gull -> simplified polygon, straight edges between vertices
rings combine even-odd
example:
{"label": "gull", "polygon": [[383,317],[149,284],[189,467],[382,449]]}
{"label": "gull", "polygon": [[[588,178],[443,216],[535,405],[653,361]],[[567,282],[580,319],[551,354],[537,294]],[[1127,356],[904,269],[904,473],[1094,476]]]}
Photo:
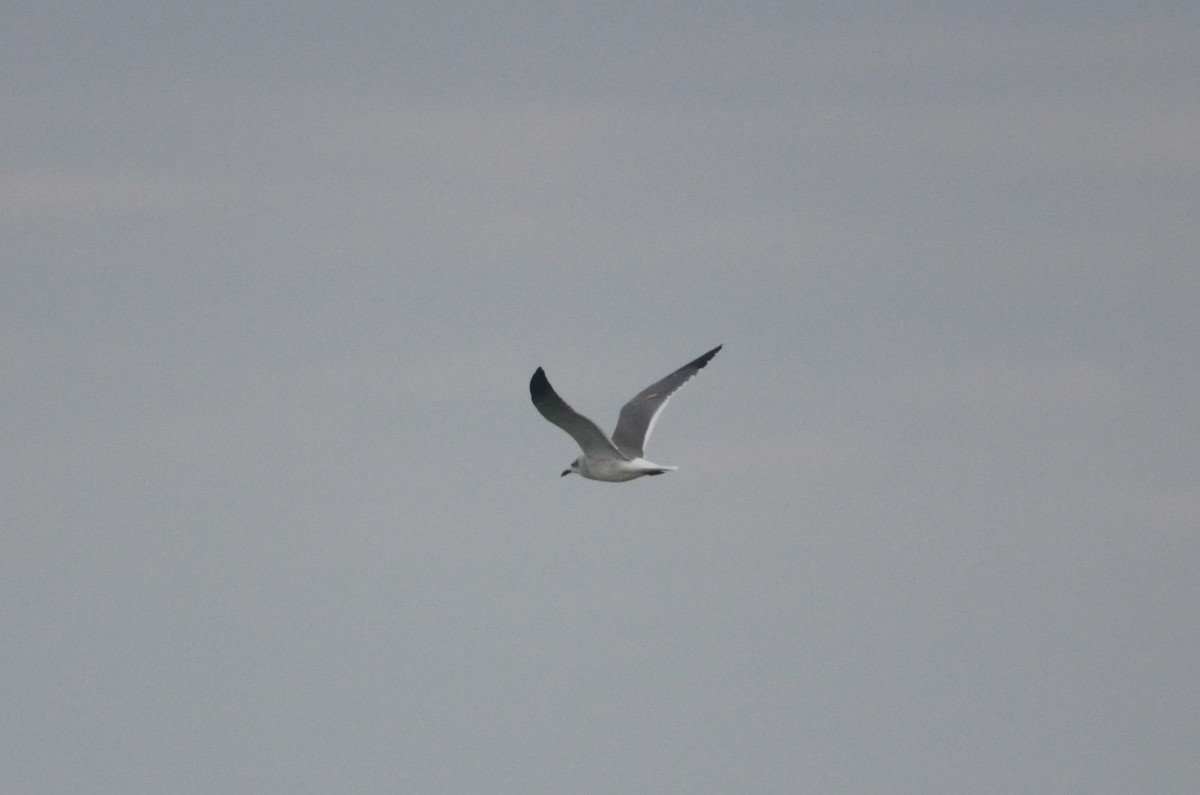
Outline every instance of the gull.
{"label": "gull", "polygon": [[672,395],[710,361],[723,346],[718,346],[641,391],[622,407],[616,427],[610,439],[594,422],[575,411],[554,391],[541,367],[536,370],[530,381],[531,400],[543,417],[569,434],[581,447],[583,455],[575,459],[560,475],[565,476],[573,472],[589,479],[612,482],[628,481],[646,475],[656,475],[679,469],[675,466],[654,464],[644,458],[644,447],[662,410]]}

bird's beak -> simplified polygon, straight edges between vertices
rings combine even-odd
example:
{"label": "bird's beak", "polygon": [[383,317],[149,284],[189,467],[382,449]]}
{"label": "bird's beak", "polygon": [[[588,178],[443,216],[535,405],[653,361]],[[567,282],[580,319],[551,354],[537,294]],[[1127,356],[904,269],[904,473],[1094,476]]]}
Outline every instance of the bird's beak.
{"label": "bird's beak", "polygon": [[568,470],[564,470],[559,477],[563,477],[571,473],[571,469],[566,469]]}

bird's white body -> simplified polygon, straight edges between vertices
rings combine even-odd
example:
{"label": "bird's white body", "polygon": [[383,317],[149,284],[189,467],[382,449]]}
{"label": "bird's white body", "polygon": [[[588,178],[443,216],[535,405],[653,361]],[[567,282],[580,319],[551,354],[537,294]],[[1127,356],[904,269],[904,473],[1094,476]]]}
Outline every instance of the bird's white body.
{"label": "bird's white body", "polygon": [[576,460],[564,474],[574,472],[586,478],[602,481],[619,482],[630,480],[646,475],[657,475],[667,471],[675,471],[679,467],[667,465],[659,465],[640,457],[629,460],[610,458],[582,456]]}

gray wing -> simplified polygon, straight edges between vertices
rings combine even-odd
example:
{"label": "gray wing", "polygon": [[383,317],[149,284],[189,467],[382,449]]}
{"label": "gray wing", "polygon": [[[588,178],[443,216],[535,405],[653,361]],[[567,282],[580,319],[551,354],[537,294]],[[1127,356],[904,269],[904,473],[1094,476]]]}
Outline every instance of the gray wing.
{"label": "gray wing", "polygon": [[595,423],[575,411],[554,391],[541,367],[539,367],[531,378],[530,385],[531,400],[543,417],[569,434],[578,443],[585,454],[592,457],[627,458],[614,445]]}
{"label": "gray wing", "polygon": [[612,438],[616,446],[629,457],[640,457],[644,455],[644,447],[659,415],[673,393],[708,363],[723,346],[720,345],[648,387],[633,398],[621,409],[618,422]]}

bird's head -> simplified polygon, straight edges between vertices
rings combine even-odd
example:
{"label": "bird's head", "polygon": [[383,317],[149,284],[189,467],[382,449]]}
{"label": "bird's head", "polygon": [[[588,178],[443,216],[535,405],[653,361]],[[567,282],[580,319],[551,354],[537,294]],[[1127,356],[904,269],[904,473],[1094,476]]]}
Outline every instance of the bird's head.
{"label": "bird's head", "polygon": [[580,459],[576,458],[570,465],[568,469],[564,470],[559,477],[563,477],[574,472],[574,473],[579,474],[579,467]]}

